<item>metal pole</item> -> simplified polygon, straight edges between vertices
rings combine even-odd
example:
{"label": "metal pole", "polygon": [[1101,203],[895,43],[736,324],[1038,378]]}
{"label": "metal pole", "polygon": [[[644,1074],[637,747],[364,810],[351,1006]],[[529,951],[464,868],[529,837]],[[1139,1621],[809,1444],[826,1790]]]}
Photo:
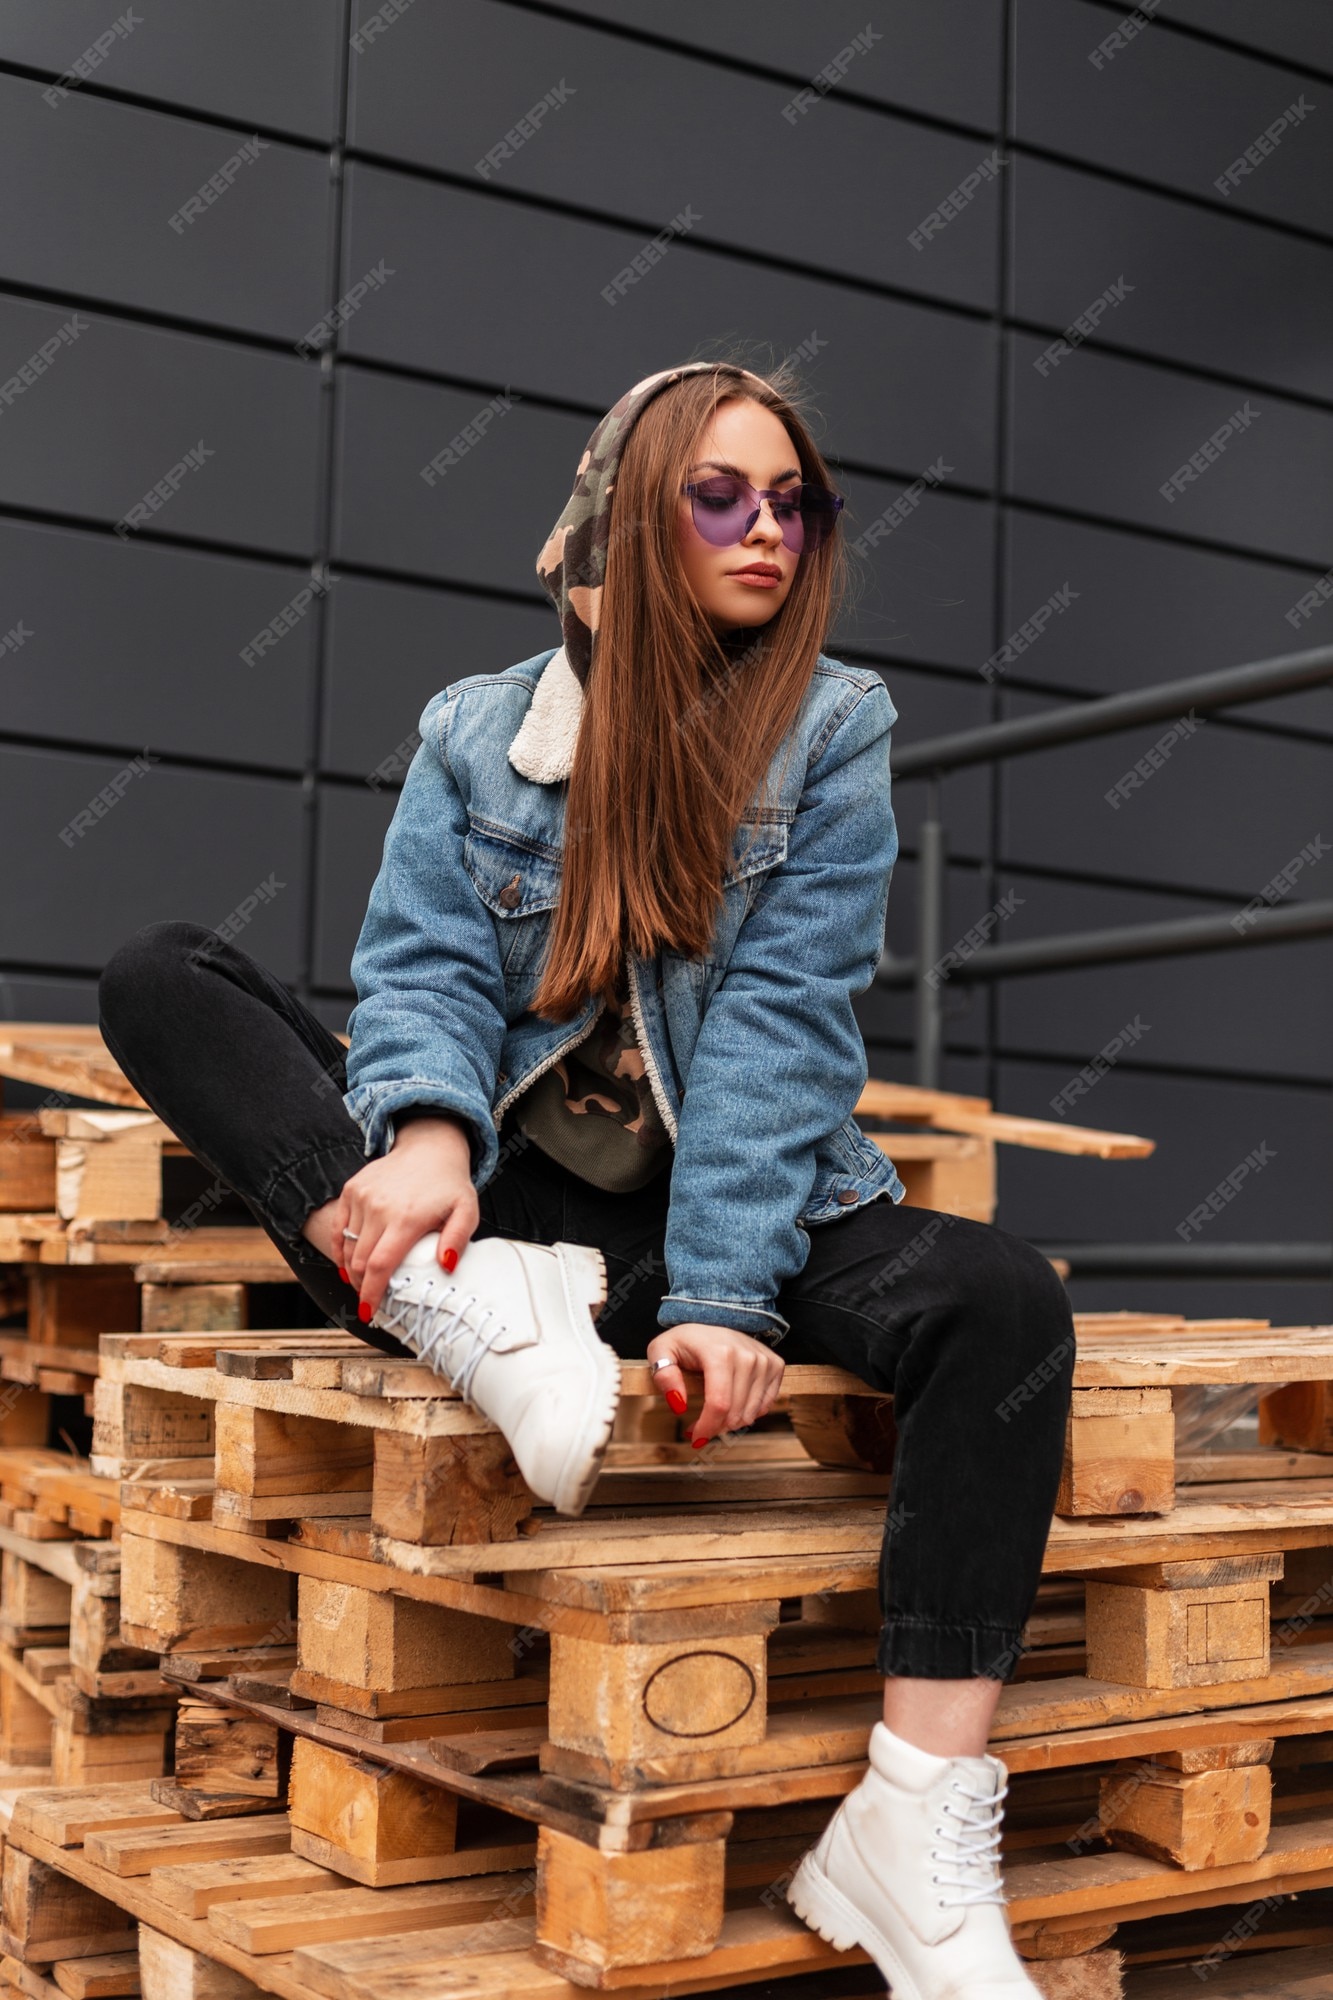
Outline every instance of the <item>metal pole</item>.
{"label": "metal pole", "polygon": [[894,780],[931,776],[969,764],[1047,749],[1146,724],[1176,718],[1196,707],[1208,711],[1313,686],[1333,679],[1333,644],[1301,653],[1225,669],[997,723],[992,723],[907,745],[893,753]]}
{"label": "metal pole", "polygon": [[939,976],[931,976],[944,952],[947,859],[946,834],[941,815],[939,778],[931,778],[927,818],[920,824],[918,842],[918,943],[916,973],[916,1078],[918,1085],[937,1090],[940,1086],[943,1039],[943,999]]}

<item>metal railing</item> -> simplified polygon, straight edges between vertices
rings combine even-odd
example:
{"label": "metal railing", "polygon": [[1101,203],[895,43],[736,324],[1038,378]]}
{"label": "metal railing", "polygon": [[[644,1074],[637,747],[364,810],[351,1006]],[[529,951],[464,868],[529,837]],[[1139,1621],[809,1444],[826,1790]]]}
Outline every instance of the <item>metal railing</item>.
{"label": "metal railing", "polygon": [[[940,797],[941,779],[953,770],[1071,744],[1149,724],[1267,699],[1333,681],[1333,645],[1061,707],[1042,714],[957,731],[896,750],[891,761],[895,781],[922,778],[929,784],[927,811],[918,834],[918,919],[915,957],[904,959],[885,953],[875,974],[878,985],[915,991],[915,1081],[938,1089],[944,1045],[944,987],[1076,967],[1277,943],[1333,933],[1333,899],[1070,933],[1004,945],[981,945],[964,957],[945,942],[948,849]],[[1251,1264],[1293,1277],[1333,1263],[1333,1250],[1321,1245],[1254,1245]],[[1146,1276],[1152,1246],[1100,1246],[1104,1265],[1128,1271],[1141,1261]],[[1171,1260],[1197,1274],[1211,1261],[1221,1276],[1244,1269],[1244,1259],[1215,1252]],[[960,961],[942,969],[946,957]]]}

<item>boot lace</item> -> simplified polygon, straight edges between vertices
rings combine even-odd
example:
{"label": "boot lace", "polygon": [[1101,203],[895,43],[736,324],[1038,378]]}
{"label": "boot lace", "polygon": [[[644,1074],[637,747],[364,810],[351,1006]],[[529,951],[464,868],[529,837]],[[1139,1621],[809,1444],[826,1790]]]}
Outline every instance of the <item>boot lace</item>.
{"label": "boot lace", "polygon": [[959,1778],[948,1787],[966,1801],[960,1810],[945,1802],[941,1808],[941,1819],[956,1821],[955,1829],[941,1824],[932,1829],[936,1838],[947,1842],[952,1852],[930,1851],[930,1860],[948,1864],[955,1871],[949,1876],[933,1874],[931,1883],[954,1890],[954,1895],[938,1897],[940,1907],[1006,1902],[997,1866],[1003,1803],[1009,1786],[1004,1782],[995,1793],[976,1792]]}
{"label": "boot lace", "polygon": [[[442,1287],[438,1300],[433,1297],[437,1281],[433,1276],[426,1279],[421,1299],[405,1298],[395,1292],[392,1278],[376,1319],[385,1329],[401,1333],[420,1356],[447,1379],[463,1400],[469,1400],[475,1371],[496,1340],[507,1330],[505,1321],[497,1317],[494,1306],[486,1306],[475,1322],[467,1318],[468,1308],[482,1303],[474,1292],[462,1293],[455,1282]],[[487,1320],[494,1322],[487,1331]]]}

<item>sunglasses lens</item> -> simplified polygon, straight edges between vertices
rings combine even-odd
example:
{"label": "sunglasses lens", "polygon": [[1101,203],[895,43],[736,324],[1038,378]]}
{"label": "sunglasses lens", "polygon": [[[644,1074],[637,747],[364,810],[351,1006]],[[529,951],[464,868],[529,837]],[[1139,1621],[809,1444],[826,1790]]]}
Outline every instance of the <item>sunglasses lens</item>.
{"label": "sunglasses lens", "polygon": [[[696,529],[712,546],[731,546],[741,541],[750,530],[757,515],[757,496],[746,486],[726,476],[695,483],[692,499],[692,514]],[[786,547],[794,553],[816,549],[831,532],[842,500],[822,486],[808,483],[786,490],[770,504]]]}
{"label": "sunglasses lens", "polygon": [[717,478],[699,482],[695,485],[692,502],[692,511],[695,527],[703,538],[714,546],[727,546],[740,541],[746,532],[754,509],[747,490],[732,479]]}

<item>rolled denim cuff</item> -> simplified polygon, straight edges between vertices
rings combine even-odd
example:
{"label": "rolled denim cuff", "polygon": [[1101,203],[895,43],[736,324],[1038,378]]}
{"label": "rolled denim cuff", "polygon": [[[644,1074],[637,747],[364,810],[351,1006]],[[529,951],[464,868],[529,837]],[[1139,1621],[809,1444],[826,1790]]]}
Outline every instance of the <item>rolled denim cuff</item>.
{"label": "rolled denim cuff", "polygon": [[1022,1632],[986,1626],[965,1626],[912,1617],[890,1616],[881,1630],[877,1650],[877,1668],[884,1676],[936,1679],[960,1679],[988,1677],[1004,1681],[1011,1677],[1023,1650]]}
{"label": "rolled denim cuff", "polygon": [[274,1228],[295,1246],[302,1244],[301,1228],[313,1210],[338,1197],[348,1179],[365,1167],[366,1159],[354,1140],[319,1147],[299,1156],[276,1174],[257,1202]]}
{"label": "rolled denim cuff", "polygon": [[658,1322],[665,1329],[681,1324],[694,1323],[720,1326],[743,1332],[774,1345],[779,1344],[789,1330],[789,1323],[774,1310],[750,1303],[676,1294],[670,1294],[662,1300],[658,1312]]}

